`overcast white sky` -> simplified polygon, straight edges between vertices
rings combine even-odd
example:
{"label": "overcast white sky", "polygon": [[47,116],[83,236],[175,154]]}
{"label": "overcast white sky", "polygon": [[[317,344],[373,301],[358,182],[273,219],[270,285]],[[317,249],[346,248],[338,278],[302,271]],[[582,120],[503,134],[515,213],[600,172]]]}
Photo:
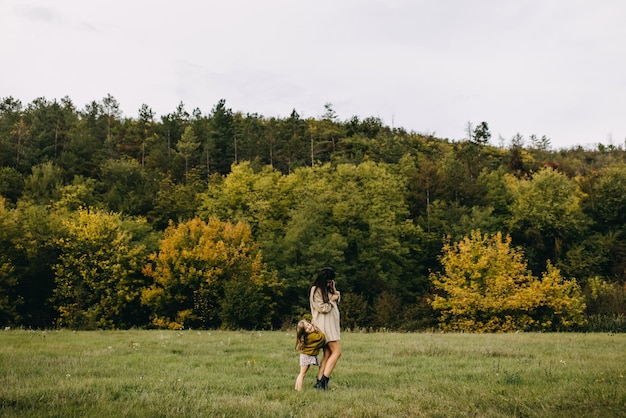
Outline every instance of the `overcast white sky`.
{"label": "overcast white sky", "polygon": [[324,112],[324,103],[331,103],[340,119],[378,117],[386,124],[453,140],[464,139],[467,122],[489,124],[495,146],[500,135],[508,142],[517,133],[550,137],[554,148],[603,143],[623,146],[626,138],[626,0],[176,0],[0,0],[0,97],[11,96],[26,105],[39,96],[51,100],[69,96],[79,109],[110,94],[117,99],[125,116],[135,118],[144,102],[159,116],[173,112],[182,100],[188,112],[199,107],[206,115],[221,98],[234,111],[286,118],[294,108],[302,117],[320,117]]}

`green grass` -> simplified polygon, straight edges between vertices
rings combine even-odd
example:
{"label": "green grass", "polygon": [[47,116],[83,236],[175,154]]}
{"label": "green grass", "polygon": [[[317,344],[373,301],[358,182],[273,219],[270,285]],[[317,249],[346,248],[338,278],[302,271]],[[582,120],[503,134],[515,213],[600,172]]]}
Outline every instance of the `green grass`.
{"label": "green grass", "polygon": [[342,333],[343,355],[332,377],[330,392],[320,392],[312,388],[316,368],[311,368],[302,392],[295,392],[293,388],[298,369],[298,357],[293,348],[295,337],[293,332],[166,331],[113,331],[91,332],[11,330],[0,332],[0,417],[13,417],[369,417],[626,417],[626,334],[458,334]]}

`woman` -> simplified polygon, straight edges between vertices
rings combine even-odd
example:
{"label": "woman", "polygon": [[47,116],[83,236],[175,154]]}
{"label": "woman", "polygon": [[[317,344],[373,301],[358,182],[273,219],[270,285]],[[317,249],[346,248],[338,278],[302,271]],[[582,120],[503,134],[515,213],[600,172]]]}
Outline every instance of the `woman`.
{"label": "woman", "polygon": [[310,289],[309,297],[313,324],[319,328],[326,337],[327,344],[323,349],[323,357],[320,364],[317,383],[315,384],[315,388],[327,390],[329,380],[338,360],[342,353],[340,343],[340,316],[337,304],[340,300],[340,293],[336,288],[334,279],[336,274],[332,268],[326,267],[321,270]]}

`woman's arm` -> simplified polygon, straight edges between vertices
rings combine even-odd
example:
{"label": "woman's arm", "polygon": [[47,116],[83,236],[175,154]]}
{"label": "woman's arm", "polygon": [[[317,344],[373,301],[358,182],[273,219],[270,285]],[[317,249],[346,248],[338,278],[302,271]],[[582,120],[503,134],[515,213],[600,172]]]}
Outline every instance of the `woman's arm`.
{"label": "woman's arm", "polygon": [[[312,307],[319,312],[323,313],[327,313],[331,311],[333,307],[330,302],[324,302],[320,289],[319,291],[316,287],[311,288],[310,302]],[[335,295],[331,295],[331,301]]]}

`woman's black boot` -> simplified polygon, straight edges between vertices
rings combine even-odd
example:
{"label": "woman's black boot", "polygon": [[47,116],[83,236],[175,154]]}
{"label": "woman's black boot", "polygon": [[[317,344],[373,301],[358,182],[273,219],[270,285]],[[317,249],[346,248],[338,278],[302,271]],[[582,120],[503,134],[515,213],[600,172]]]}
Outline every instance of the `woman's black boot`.
{"label": "woman's black boot", "polygon": [[320,388],[323,390],[328,390],[328,384],[330,379],[331,378],[324,375],[323,375],[321,380],[320,383]]}
{"label": "woman's black boot", "polygon": [[317,379],[317,380],[314,386],[314,389],[322,389],[322,379]]}

